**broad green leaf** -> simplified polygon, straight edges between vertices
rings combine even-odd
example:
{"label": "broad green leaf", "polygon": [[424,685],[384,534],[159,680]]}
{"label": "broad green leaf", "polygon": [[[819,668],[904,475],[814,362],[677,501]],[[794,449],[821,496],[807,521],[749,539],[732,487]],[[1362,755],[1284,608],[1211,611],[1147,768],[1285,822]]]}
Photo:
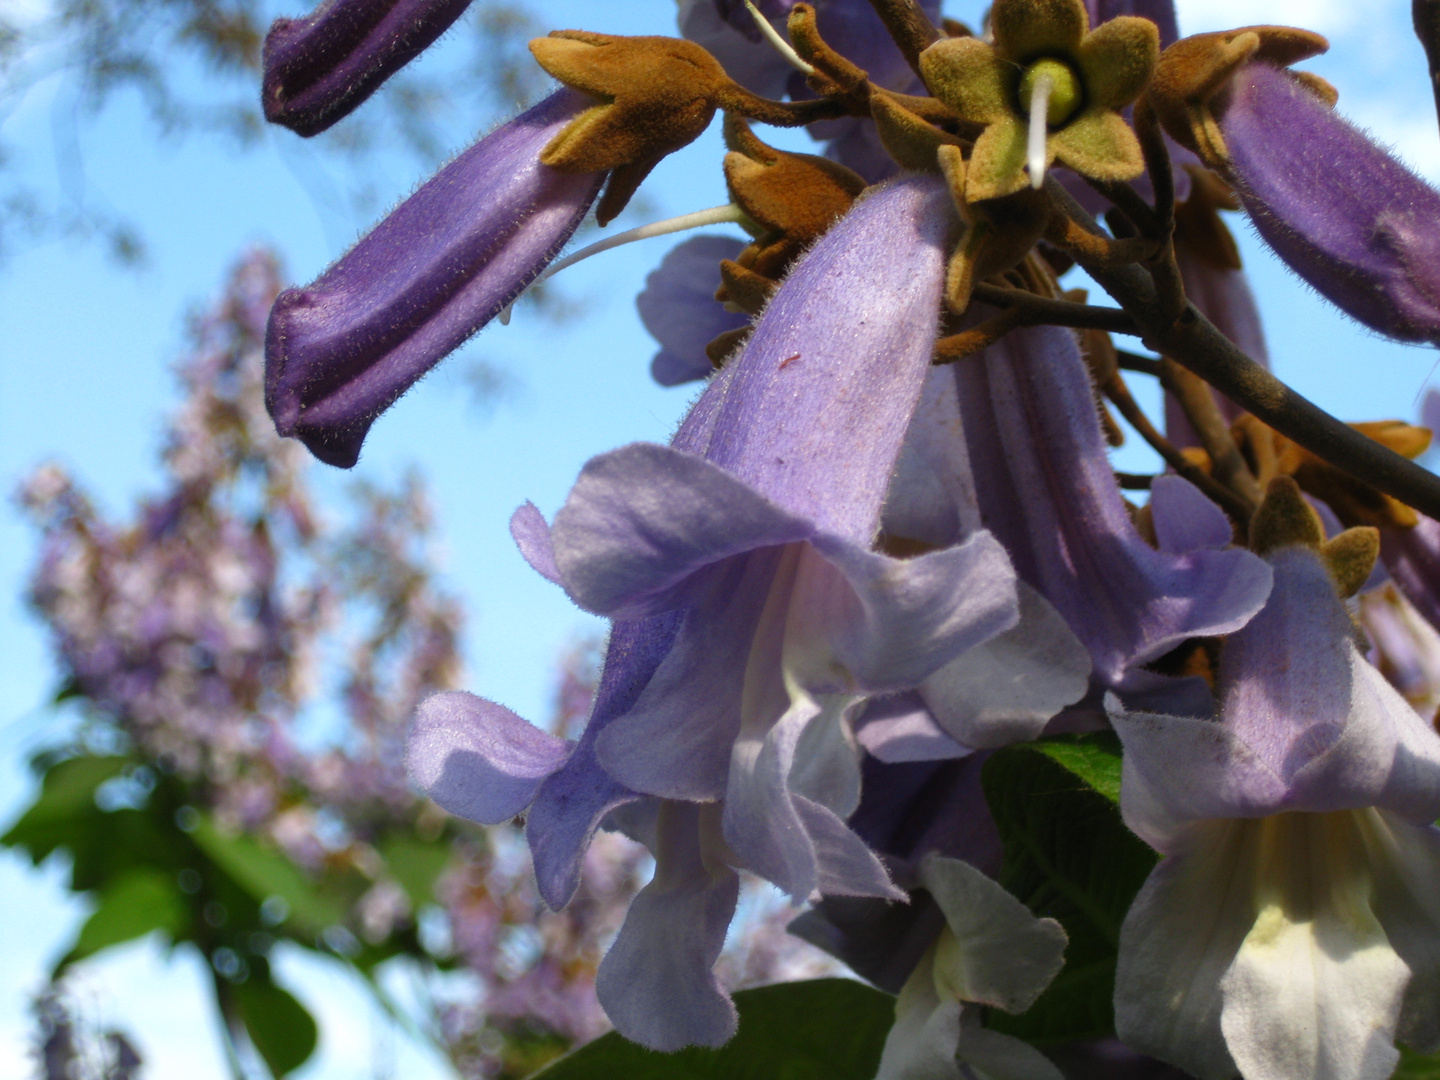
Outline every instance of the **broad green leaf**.
{"label": "broad green leaf", "polygon": [[39,795],[0,840],[0,846],[25,847],[37,864],[63,843],[63,838],[71,829],[75,819],[99,812],[93,801],[96,788],[134,763],[131,758],[120,756],[81,756],[62,760],[51,767],[45,774]]}
{"label": "broad green leaf", "polygon": [[1000,882],[1036,914],[1056,918],[1069,935],[1065,967],[1028,1013],[1016,1018],[993,1011],[988,1022],[991,1027],[1043,1044],[1113,1034],[1112,998],[1119,930],[1129,906],[1156,861],[1156,855],[1124,826],[1111,790],[1118,794],[1118,745],[1093,736],[1015,745],[995,753],[983,768],[982,780],[988,804],[1005,845]]}
{"label": "broad green leaf", "polygon": [[99,893],[99,905],[83,925],[75,944],[61,963],[62,967],[114,945],[134,939],[159,929],[174,937],[181,932],[187,921],[186,903],[172,876],[158,871],[140,869],[131,871],[113,880]]}
{"label": "broad green leaf", "polygon": [[259,903],[273,895],[282,898],[288,907],[289,921],[309,932],[315,933],[344,920],[346,908],[343,902],[322,892],[283,854],[246,835],[229,833],[220,829],[209,815],[202,814],[189,836],[205,854]]}
{"label": "broad green leaf", "polygon": [[314,1053],[318,1038],[318,1029],[315,1021],[306,1008],[292,995],[266,978],[255,976],[234,987],[234,999],[253,1045],[275,1077],[286,1075],[302,1065]]}
{"label": "broad green leaf", "polygon": [[1393,1080],[1440,1080],[1440,1054],[1421,1054],[1402,1048],[1400,1063],[1393,1075]]}
{"label": "broad green leaf", "polygon": [[894,1017],[894,998],[858,982],[842,979],[823,979],[773,985],[735,994],[739,1017],[738,1034],[720,1049],[690,1048],[669,1055],[641,1048],[610,1032],[537,1073],[534,1080],[873,1080],[884,1042]]}
{"label": "broad green leaf", "polygon": [[434,901],[433,888],[435,883],[450,861],[452,849],[447,839],[427,842],[413,835],[394,834],[378,845],[378,849],[395,879],[405,891],[415,908]]}

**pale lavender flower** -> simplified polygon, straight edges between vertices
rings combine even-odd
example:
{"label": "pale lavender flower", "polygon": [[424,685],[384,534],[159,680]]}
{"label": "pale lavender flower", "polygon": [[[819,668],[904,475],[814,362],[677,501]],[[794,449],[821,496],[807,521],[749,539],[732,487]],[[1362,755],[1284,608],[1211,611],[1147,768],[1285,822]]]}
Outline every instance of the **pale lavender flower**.
{"label": "pale lavender flower", "polygon": [[267,119],[308,137],[320,133],[361,105],[382,83],[441,36],[469,6],[470,0],[328,0],[303,19],[276,19],[266,36],[263,53],[262,105]]}
{"label": "pale lavender flower", "polygon": [[647,277],[645,286],[635,299],[644,326],[662,347],[651,361],[652,378],[664,387],[709,377],[715,370],[705,348],[718,335],[747,325],[750,319],[744,314],[727,311],[714,295],[721,282],[719,263],[726,259],[735,260],[746,245],[741,240],[707,234],[686,240],[672,249]]}
{"label": "pale lavender flower", "polygon": [[1440,832],[1429,824],[1440,814],[1440,739],[1356,650],[1351,621],[1317,550],[1294,543],[1269,553],[1276,585],[1263,611],[1227,640],[1219,661],[1217,717],[1195,718],[1127,712],[1111,699],[1111,718],[1125,746],[1121,807],[1128,825],[1165,856],[1136,899],[1121,931],[1116,990],[1117,1030],[1126,1043],[1209,1080],[1241,1074],[1289,1080],[1385,1080],[1397,1064],[1396,1038],[1421,1051],[1440,1045],[1440,961],[1432,943],[1440,926]]}
{"label": "pale lavender flower", "polygon": [[299,437],[322,462],[351,468],[373,421],[420,378],[515,299],[555,257],[579,225],[598,191],[605,174],[566,174],[539,163],[543,148],[593,101],[585,95],[564,88],[490,134],[446,166],[309,286],[285,290],[275,302],[266,336],[266,402],[281,434]]}

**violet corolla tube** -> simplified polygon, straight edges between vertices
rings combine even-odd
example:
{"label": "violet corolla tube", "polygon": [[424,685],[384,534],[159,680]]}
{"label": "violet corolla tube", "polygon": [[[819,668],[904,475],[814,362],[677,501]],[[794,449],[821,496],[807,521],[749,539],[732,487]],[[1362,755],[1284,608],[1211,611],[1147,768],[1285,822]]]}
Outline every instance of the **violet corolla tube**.
{"label": "violet corolla tube", "polygon": [[319,134],[361,105],[382,83],[439,38],[462,15],[472,0],[329,0],[301,19],[276,19],[267,34],[263,49],[262,104],[266,119],[308,137]]}
{"label": "violet corolla tube", "polygon": [[1374,330],[1399,340],[1440,344],[1440,193],[1336,113],[1309,88],[1289,73],[1257,61],[1240,67],[1214,109],[1228,159],[1225,171],[1261,236],[1296,273],[1350,316]]}
{"label": "violet corolla tube", "polygon": [[594,102],[585,95],[564,88],[490,134],[446,166],[310,285],[284,290],[273,305],[266,335],[265,401],[280,434],[300,438],[320,461],[346,469],[354,465],[373,421],[421,377],[513,301],[556,256],[583,219],[603,182],[604,174],[566,174],[540,164],[540,151],[571,121]]}

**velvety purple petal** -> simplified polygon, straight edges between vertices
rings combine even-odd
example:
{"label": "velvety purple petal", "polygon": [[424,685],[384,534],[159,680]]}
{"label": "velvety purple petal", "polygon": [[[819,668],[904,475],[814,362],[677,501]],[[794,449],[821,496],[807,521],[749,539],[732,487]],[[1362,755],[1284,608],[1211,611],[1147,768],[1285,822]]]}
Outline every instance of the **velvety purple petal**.
{"label": "velvety purple petal", "polygon": [[355,109],[392,75],[442,35],[468,7],[471,0],[329,0],[302,19],[276,19],[264,40],[262,102],[266,119],[309,137],[320,133]]}
{"label": "velvety purple petal", "polygon": [[532,569],[553,583],[564,586],[556,565],[549,526],[539,509],[532,503],[527,501],[515,511],[510,520],[510,533],[520,552]]}
{"label": "velvety purple petal", "polygon": [[1270,571],[1263,561],[1247,551],[1202,549],[1179,554],[1154,550],[1137,534],[1114,478],[1095,411],[1090,381],[1071,331],[1051,326],[1015,331],[978,358],[954,367],[984,523],[1006,547],[1020,576],[1051,602],[1091,652],[1098,680],[1115,686],[1128,668],[1152,659],[1188,638],[1236,631],[1261,607],[1270,589]]}
{"label": "velvety purple petal", "polygon": [[1233,530],[1225,513],[1189,481],[1174,475],[1162,475],[1152,483],[1150,505],[1159,548],[1162,552],[1178,555],[1201,548],[1225,548],[1234,542]]}
{"label": "velvety purple petal", "polygon": [[[601,761],[609,773],[635,790],[667,797],[697,800],[719,799],[724,793],[733,743],[740,726],[740,706],[756,630],[781,553],[771,548],[729,561],[706,574],[708,589],[685,614],[672,649],[628,709],[608,724],[596,743]],[[781,701],[776,716],[783,712],[787,703]],[[778,664],[778,644],[772,660]]]}
{"label": "velvety purple petal", "polygon": [[705,348],[719,334],[748,325],[749,316],[729,311],[713,296],[721,283],[719,264],[724,259],[735,260],[746,245],[741,240],[715,235],[702,235],[690,238],[668,252],[658,267],[647,276],[645,286],[635,299],[643,325],[663,348],[652,360],[651,374],[661,385],[672,386],[710,376],[714,370]]}
{"label": "velvety purple petal", "polygon": [[880,761],[890,763],[945,760],[964,757],[972,752],[972,748],[958,743],[940,727],[919,694],[912,692],[873,699],[857,723],[856,741],[868,752]]}
{"label": "velvety purple petal", "polygon": [[774,505],[738,478],[700,458],[655,444],[637,443],[589,460],[552,528],[557,563],[570,596],[585,610],[618,618],[630,618],[687,604],[695,584],[676,589],[698,571],[737,553],[807,538],[815,531],[808,522]]}
{"label": "velvety purple petal", "polygon": [[372,421],[424,374],[513,301],[560,251],[584,216],[599,189],[603,174],[563,174],[538,163],[545,145],[593,101],[584,95],[564,88],[490,134],[446,166],[310,285],[281,292],[272,309],[266,337],[266,402],[280,434],[298,437],[324,462],[346,468],[354,464]]}
{"label": "velvety purple petal", "polygon": [[515,817],[529,805],[541,783],[564,764],[571,751],[570,743],[541,731],[506,708],[462,691],[436,693],[422,702],[414,715],[407,744],[406,763],[411,779],[447,812],[484,824],[497,824]]}
{"label": "velvety purple petal", "polygon": [[1283,260],[1321,294],[1364,325],[1402,341],[1440,342],[1440,194],[1326,105],[1288,73],[1261,63],[1250,63],[1233,75],[1217,117],[1229,156],[1236,191],[1259,232]]}
{"label": "velvety purple petal", "polygon": [[796,266],[772,300],[736,366],[707,456],[779,506],[814,523],[819,529],[868,548],[900,448],[928,370],[937,329],[945,249],[954,220],[949,194],[940,178],[911,175],[866,193]]}
{"label": "velvety purple petal", "polygon": [[908,430],[886,498],[882,516],[883,527],[888,536],[916,541],[934,547],[946,547],[981,529],[980,514],[953,373],[940,366],[928,375],[918,407]]}
{"label": "velvety purple petal", "polygon": [[826,895],[873,897],[891,900],[905,900],[907,895],[892,883],[884,865],[860,838],[832,811],[800,795],[794,795],[793,802],[799,818],[815,849],[818,872],[818,889]]}
{"label": "velvety purple petal", "polygon": [[666,803],[660,811],[655,877],[633,900],[619,934],[601,963],[595,989],[603,1008],[622,1036],[655,1050],[669,1053],[688,1045],[720,1046],[735,1033],[736,1009],[711,969],[719,956],[738,897],[739,879],[732,869],[706,856],[702,817],[714,810],[689,803]]}
{"label": "velvety purple petal", "polygon": [[616,808],[641,797],[602,770],[595,752],[595,742],[608,724],[632,706],[673,645],[681,622],[677,614],[667,614],[640,621],[617,622],[611,631],[592,714],[577,746],[564,766],[542,784],[527,815],[526,830],[540,892],[546,903],[555,910],[565,907],[579,883],[580,860],[603,817]]}

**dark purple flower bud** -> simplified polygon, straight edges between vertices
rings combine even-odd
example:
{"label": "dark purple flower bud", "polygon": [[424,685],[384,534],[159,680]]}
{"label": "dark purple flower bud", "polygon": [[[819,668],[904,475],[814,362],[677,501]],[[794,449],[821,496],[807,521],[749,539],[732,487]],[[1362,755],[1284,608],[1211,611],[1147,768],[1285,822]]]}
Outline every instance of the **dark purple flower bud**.
{"label": "dark purple flower bud", "polygon": [[300,438],[321,461],[347,469],[355,464],[367,431],[376,417],[437,363],[511,303],[562,249],[584,216],[604,180],[603,174],[566,174],[540,164],[539,154],[549,141],[592,102],[577,92],[563,89],[490,134],[446,166],[309,286],[285,290],[272,308],[266,339],[266,402],[280,434]]}
{"label": "dark purple flower bud", "polygon": [[357,108],[387,79],[441,36],[467,8],[471,0],[329,0],[304,19],[276,19],[267,35],[263,51],[262,103],[266,119],[308,137],[322,132]]}

